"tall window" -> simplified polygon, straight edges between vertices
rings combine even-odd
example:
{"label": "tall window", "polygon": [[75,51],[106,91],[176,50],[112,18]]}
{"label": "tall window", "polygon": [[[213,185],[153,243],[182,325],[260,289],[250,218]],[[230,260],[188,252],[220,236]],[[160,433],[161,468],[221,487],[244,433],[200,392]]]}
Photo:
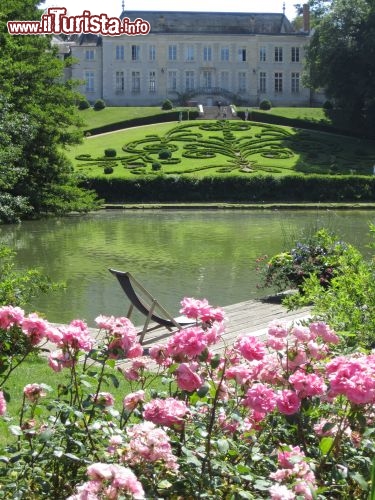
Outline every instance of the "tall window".
{"label": "tall window", "polygon": [[168,74],[168,90],[172,91],[177,89],[177,72],[175,71],[169,71]]}
{"label": "tall window", "polygon": [[155,45],[150,45],[149,48],[149,61],[155,61],[156,59],[156,49]]}
{"label": "tall window", "polygon": [[238,49],[238,61],[241,62],[245,62],[246,60],[246,50],[245,48],[242,48]]}
{"label": "tall window", "polygon": [[134,61],[139,61],[140,59],[140,46],[138,45],[132,45],[131,48],[131,60]]}
{"label": "tall window", "polygon": [[299,62],[300,60],[300,52],[299,47],[292,47],[291,50],[291,61],[294,62]]}
{"label": "tall window", "polygon": [[192,71],[186,71],[185,74],[185,89],[188,90],[193,90],[195,86],[194,76],[194,72]]}
{"label": "tall window", "polygon": [[140,91],[140,72],[136,71],[133,71],[131,76],[132,78],[132,85],[131,89],[133,93],[139,93]]}
{"label": "tall window", "polygon": [[259,52],[259,61],[262,62],[266,62],[266,47],[260,47]]}
{"label": "tall window", "polygon": [[95,53],[94,49],[87,49],[85,53],[85,59],[89,61],[93,61],[95,58]]}
{"label": "tall window", "polygon": [[212,87],[212,75],[211,71],[203,71],[203,87],[206,89],[211,89]]}
{"label": "tall window", "polygon": [[266,93],[266,73],[264,72],[260,72],[259,75],[259,89],[260,93]]}
{"label": "tall window", "polygon": [[229,61],[229,47],[222,47],[220,53],[221,61]]}
{"label": "tall window", "polygon": [[274,87],[275,93],[281,93],[283,89],[282,88],[283,84],[282,77],[282,73],[278,72],[275,73]]}
{"label": "tall window", "polygon": [[149,74],[149,92],[152,93],[156,92],[156,75],[155,71],[151,71]]}
{"label": "tall window", "polygon": [[122,71],[117,71],[115,77],[115,84],[116,92],[118,92],[120,93],[124,92],[125,84],[124,72]]}
{"label": "tall window", "polygon": [[124,60],[124,52],[125,54],[124,46],[117,45],[116,48],[116,60]]}
{"label": "tall window", "polygon": [[292,72],[291,75],[291,92],[294,93],[299,93],[300,89],[300,74],[297,72]]}
{"label": "tall window", "polygon": [[282,47],[275,47],[274,52],[274,58],[275,62],[282,62],[283,60],[283,51]]}
{"label": "tall window", "polygon": [[244,72],[239,72],[238,77],[238,87],[240,92],[242,92],[246,91],[246,73]]}
{"label": "tall window", "polygon": [[86,71],[85,74],[85,88],[86,92],[94,92],[95,90],[94,79],[95,77],[94,72],[88,71]]}
{"label": "tall window", "polygon": [[229,72],[227,71],[222,71],[220,75],[220,85],[222,89],[228,90],[229,88]]}
{"label": "tall window", "polygon": [[208,46],[203,48],[203,60],[207,62],[212,60],[212,47]]}
{"label": "tall window", "polygon": [[194,61],[194,46],[187,46],[186,49],[186,61]]}
{"label": "tall window", "polygon": [[169,45],[168,48],[168,60],[171,61],[175,61],[177,58],[177,46],[175,45]]}

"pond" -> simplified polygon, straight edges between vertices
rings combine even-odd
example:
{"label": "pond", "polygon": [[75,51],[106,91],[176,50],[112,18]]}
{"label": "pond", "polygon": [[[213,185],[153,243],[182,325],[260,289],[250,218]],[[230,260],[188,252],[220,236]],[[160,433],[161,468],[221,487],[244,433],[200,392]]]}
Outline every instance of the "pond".
{"label": "pond", "polygon": [[74,318],[85,319],[91,326],[98,314],[125,315],[128,305],[116,279],[107,271],[110,267],[131,272],[172,314],[177,314],[180,300],[185,296],[208,299],[213,305],[225,305],[263,296],[270,291],[257,289],[260,278],[256,270],[256,259],[264,254],[271,255],[289,248],[302,232],[312,232],[322,227],[332,230],[342,239],[354,244],[369,256],[370,250],[366,247],[370,241],[368,224],[375,221],[375,212],[359,210],[343,211],[317,210],[312,211],[204,210],[136,210],[132,211],[108,210],[80,217],[72,217],[25,222],[20,225],[0,227],[0,241],[17,250],[16,269],[38,267],[54,281],[64,281],[67,289],[36,299],[27,310],[36,310],[46,315],[47,319],[54,322],[68,322]]}

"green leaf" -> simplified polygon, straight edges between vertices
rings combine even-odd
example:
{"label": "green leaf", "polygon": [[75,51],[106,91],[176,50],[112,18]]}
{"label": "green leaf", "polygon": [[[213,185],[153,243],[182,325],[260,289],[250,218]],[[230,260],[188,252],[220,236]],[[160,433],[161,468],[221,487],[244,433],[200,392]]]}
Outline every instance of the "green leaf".
{"label": "green leaf", "polygon": [[321,451],[323,455],[327,455],[331,448],[334,440],[332,437],[323,437],[320,442],[319,445],[320,451]]}
{"label": "green leaf", "polygon": [[219,439],[217,442],[217,444],[218,448],[221,453],[225,454],[228,452],[229,448],[229,444],[227,440],[225,439]]}
{"label": "green leaf", "polygon": [[22,436],[23,434],[23,433],[20,427],[15,425],[11,425],[10,427],[9,425],[9,429],[12,434],[16,436]]}
{"label": "green leaf", "polygon": [[358,483],[362,490],[367,491],[369,487],[367,482],[363,476],[359,473],[354,473],[349,476],[355,481]]}
{"label": "green leaf", "polygon": [[210,385],[208,384],[203,384],[196,392],[199,397],[202,398],[206,396],[210,389]]}

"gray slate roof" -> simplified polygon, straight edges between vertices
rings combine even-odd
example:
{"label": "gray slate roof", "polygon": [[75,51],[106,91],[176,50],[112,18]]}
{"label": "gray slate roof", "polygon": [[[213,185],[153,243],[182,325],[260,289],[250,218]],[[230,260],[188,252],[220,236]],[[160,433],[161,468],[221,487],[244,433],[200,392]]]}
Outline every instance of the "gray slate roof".
{"label": "gray slate roof", "polygon": [[132,21],[138,18],[148,21],[151,26],[151,33],[159,33],[194,34],[198,33],[227,34],[231,35],[236,34],[268,34],[277,35],[287,33],[295,33],[291,24],[284,14],[280,13],[262,13],[202,12],[166,11],[124,11],[119,18],[127,17]]}

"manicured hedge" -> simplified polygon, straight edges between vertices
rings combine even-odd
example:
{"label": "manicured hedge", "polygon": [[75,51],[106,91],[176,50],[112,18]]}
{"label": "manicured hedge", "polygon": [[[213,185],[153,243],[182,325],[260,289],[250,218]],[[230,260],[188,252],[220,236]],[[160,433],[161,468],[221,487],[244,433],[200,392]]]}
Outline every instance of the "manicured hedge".
{"label": "manicured hedge", "polygon": [[[140,117],[109,124],[98,127],[85,130],[86,134],[88,132],[93,135],[129,128],[137,126],[141,126],[156,123],[162,123],[166,122],[179,121],[179,111],[175,110],[168,112],[163,112],[156,115]],[[198,112],[193,110],[189,112],[189,119],[192,120],[196,119],[198,116]]]}
{"label": "manicured hedge", "polygon": [[159,175],[132,179],[106,178],[89,179],[85,181],[84,186],[95,190],[101,198],[110,203],[174,202],[242,202],[246,203],[279,202],[364,202],[375,201],[375,176],[359,176],[297,175],[280,177],[266,176],[253,176],[207,177],[199,179],[186,176],[170,176]]}
{"label": "manicured hedge", "polygon": [[[373,131],[364,129],[356,130],[349,130],[346,128],[342,128],[335,126],[301,119],[284,117],[266,113],[262,113],[252,108],[249,118],[250,121],[287,126],[297,128],[315,130],[323,132],[334,133],[355,137],[375,139]],[[245,115],[245,111],[239,111],[238,114],[239,118],[244,119]]]}

